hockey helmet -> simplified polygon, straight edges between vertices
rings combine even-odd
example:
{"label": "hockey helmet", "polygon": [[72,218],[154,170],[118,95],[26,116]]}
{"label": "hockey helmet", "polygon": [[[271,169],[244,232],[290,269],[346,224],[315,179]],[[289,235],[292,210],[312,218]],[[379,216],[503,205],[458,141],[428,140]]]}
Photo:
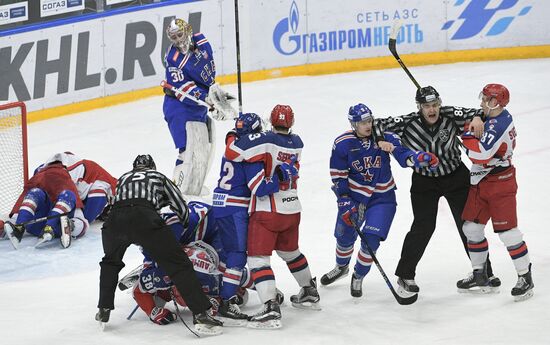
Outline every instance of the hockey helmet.
{"label": "hockey helmet", "polygon": [[262,121],[259,115],[255,113],[241,113],[235,122],[235,130],[239,136],[260,132],[262,129]]}
{"label": "hockey helmet", "polygon": [[272,109],[270,120],[273,127],[280,127],[284,128],[289,129],[293,126],[294,122],[294,114],[292,108],[288,105],[284,105],[278,104]]}
{"label": "hockey helmet", "polygon": [[156,166],[154,161],[150,154],[145,154],[143,155],[138,155],[135,159],[133,163],[133,169],[134,171],[143,170],[156,170]]}
{"label": "hockey helmet", "polygon": [[501,106],[501,107],[505,107],[509,102],[510,98],[509,90],[503,85],[499,84],[487,84],[482,90],[479,97],[485,96],[489,98],[494,98],[497,100],[497,104]]}
{"label": "hockey helmet", "polygon": [[373,119],[373,115],[371,110],[364,104],[362,103],[361,103],[351,106],[350,107],[348,113],[348,119],[352,124],[363,121],[369,119]]}
{"label": "hockey helmet", "polygon": [[191,49],[192,43],[192,37],[193,33],[191,25],[184,20],[180,18],[174,18],[170,23],[166,29],[166,33],[170,41],[179,49],[184,53]]}
{"label": "hockey helmet", "polygon": [[415,98],[417,103],[421,104],[433,102],[439,100],[440,102],[440,96],[436,89],[431,86],[428,86],[417,89]]}

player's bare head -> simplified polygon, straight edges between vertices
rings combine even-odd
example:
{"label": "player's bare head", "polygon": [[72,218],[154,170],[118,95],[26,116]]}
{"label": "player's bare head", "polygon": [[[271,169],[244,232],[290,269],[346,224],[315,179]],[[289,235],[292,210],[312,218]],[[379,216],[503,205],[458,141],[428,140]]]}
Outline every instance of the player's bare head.
{"label": "player's bare head", "polygon": [[417,89],[415,98],[417,105],[418,109],[428,124],[433,125],[439,118],[439,111],[442,103],[441,98],[439,94],[435,88],[431,86],[428,86]]}
{"label": "player's bare head", "polygon": [[360,103],[349,107],[348,115],[348,119],[353,129],[359,137],[366,137],[371,135],[372,131],[373,119],[373,115],[371,110],[364,103]]}
{"label": "player's bare head", "polygon": [[294,113],[292,109],[289,105],[285,105],[277,104],[273,109],[271,113],[270,120],[272,125],[274,129],[281,131],[286,131],[288,132],[294,123]]}
{"label": "player's bare head", "polygon": [[190,50],[192,45],[192,37],[193,33],[191,25],[184,20],[180,18],[174,18],[167,27],[166,32],[167,36],[174,46],[175,46],[184,53]]}
{"label": "player's bare head", "polygon": [[150,170],[156,170],[156,165],[151,155],[147,154],[143,154],[145,155],[138,155],[135,159],[133,163],[133,171]]}
{"label": "player's bare head", "polygon": [[241,113],[235,122],[235,130],[239,136],[245,135],[253,133],[257,133],[262,131],[262,121],[259,115],[255,113]]}
{"label": "player's bare head", "polygon": [[482,90],[479,95],[481,101],[481,106],[489,109],[490,110],[500,107],[504,108],[509,102],[510,98],[510,94],[508,89],[504,85],[500,84],[493,84],[487,84]]}

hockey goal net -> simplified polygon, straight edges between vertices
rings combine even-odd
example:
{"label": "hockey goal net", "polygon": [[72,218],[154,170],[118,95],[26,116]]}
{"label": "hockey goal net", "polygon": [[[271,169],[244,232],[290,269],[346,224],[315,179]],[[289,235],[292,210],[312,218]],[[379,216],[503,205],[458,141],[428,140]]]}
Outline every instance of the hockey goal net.
{"label": "hockey goal net", "polygon": [[23,190],[23,186],[28,177],[27,133],[26,126],[26,110],[24,102],[15,102],[7,104],[0,104],[0,156],[2,160],[0,164],[0,217],[7,217],[19,195]]}

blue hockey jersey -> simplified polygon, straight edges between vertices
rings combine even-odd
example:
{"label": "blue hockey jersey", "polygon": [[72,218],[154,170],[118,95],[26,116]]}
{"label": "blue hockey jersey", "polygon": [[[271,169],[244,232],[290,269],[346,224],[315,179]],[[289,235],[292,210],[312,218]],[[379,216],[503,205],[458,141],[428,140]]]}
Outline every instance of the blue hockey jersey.
{"label": "blue hockey jersey", "polygon": [[[195,98],[204,102],[209,91],[210,86],[215,83],[215,77],[216,73],[212,47],[203,34],[197,32],[193,37],[194,49],[184,54],[179,51],[175,46],[171,45],[165,55],[164,61],[165,67],[165,76],[168,83],[182,90],[190,96],[183,99],[181,101],[173,97],[165,96],[165,107],[171,107],[178,108],[185,107],[188,114],[194,107],[197,111],[196,117],[205,116],[207,111],[206,106],[196,103]],[[193,120],[203,120],[201,117]]]}
{"label": "blue hockey jersey", "polygon": [[[392,175],[389,154],[381,150],[371,136],[362,140],[356,136],[354,132],[350,130],[342,134],[335,139],[330,159],[330,174],[337,195],[347,194],[356,201],[366,204],[374,193],[385,193],[396,188],[395,182]],[[408,157],[414,155],[413,151],[402,146],[398,135],[389,132],[384,133],[385,140],[393,144],[395,148],[392,154],[401,166],[406,167]]]}
{"label": "blue hockey jersey", "polygon": [[217,186],[214,191],[213,198],[214,217],[219,218],[229,216],[235,212],[243,209],[247,210],[250,202],[251,193],[260,196],[264,196],[278,191],[279,185],[277,179],[272,179],[265,175],[264,164],[260,162],[253,163],[239,162],[232,162],[223,157],[221,165],[220,176]]}
{"label": "blue hockey jersey", "polygon": [[[233,142],[229,141],[226,147],[225,156],[229,161],[240,162],[244,161],[251,162],[263,162],[266,177],[270,177],[276,180],[273,176],[276,167],[279,166],[284,162],[293,158],[296,160],[295,167],[299,170],[302,149],[304,145],[300,137],[295,134],[284,134],[268,131],[266,132],[249,134]],[[262,211],[269,212],[275,212],[283,214],[293,214],[301,212],[301,205],[297,193],[297,184],[293,183],[293,188],[263,196],[259,194],[253,194],[250,207],[250,212]]]}

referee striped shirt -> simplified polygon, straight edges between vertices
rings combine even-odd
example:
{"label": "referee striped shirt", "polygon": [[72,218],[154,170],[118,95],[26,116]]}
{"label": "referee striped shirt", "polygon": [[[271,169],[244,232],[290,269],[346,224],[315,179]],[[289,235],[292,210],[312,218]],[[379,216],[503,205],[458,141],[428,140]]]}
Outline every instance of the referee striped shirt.
{"label": "referee striped shirt", "polygon": [[439,167],[434,171],[430,171],[428,167],[418,168],[413,169],[422,175],[434,177],[447,175],[455,171],[461,163],[461,152],[460,148],[462,144],[458,138],[462,134],[466,122],[470,121],[476,116],[482,116],[482,109],[477,109],[448,106],[441,106],[438,122],[431,126],[426,123],[420,111],[401,116],[375,119],[375,135],[380,138],[385,131],[389,131],[398,134],[401,138],[403,145],[415,151],[424,151],[434,153],[439,159]]}
{"label": "referee striped shirt", "polygon": [[140,199],[148,201],[157,211],[160,215],[162,207],[169,206],[183,222],[186,222],[188,217],[188,208],[179,190],[173,182],[160,172],[153,170],[140,170],[136,171],[131,171],[126,173],[119,178],[116,188],[114,202],[135,199]]}

